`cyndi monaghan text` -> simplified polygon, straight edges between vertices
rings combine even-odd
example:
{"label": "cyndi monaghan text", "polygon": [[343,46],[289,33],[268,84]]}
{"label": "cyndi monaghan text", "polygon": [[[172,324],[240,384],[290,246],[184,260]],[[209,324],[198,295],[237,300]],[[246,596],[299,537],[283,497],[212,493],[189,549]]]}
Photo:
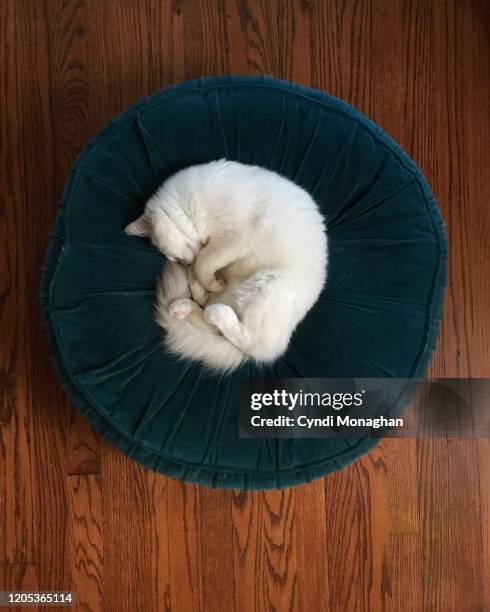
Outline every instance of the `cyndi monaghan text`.
{"label": "cyndi monaghan text", "polygon": [[257,414],[251,417],[251,425],[254,427],[303,427],[309,429],[320,427],[346,427],[369,428],[377,429],[382,428],[403,427],[404,423],[402,418],[388,418],[384,417],[370,418],[355,418],[348,415],[344,416],[338,415],[330,415],[323,418],[314,418],[303,415],[296,417],[282,415],[272,418],[265,418]]}

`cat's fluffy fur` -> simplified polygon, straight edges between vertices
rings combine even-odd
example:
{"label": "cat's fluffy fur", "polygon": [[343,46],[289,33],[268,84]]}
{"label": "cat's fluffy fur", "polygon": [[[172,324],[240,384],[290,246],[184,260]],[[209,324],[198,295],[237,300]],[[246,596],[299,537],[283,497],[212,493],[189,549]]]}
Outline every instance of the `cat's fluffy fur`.
{"label": "cat's fluffy fur", "polygon": [[166,331],[166,345],[173,352],[181,356],[199,360],[216,370],[230,371],[249,358],[259,362],[272,362],[285,352],[293,331],[318,298],[326,279],[327,241],[323,219],[316,204],[307,192],[292,182],[264,168],[222,160],[187,168],[170,177],[148,201],[143,215],[126,228],[128,234],[152,237],[152,241],[168,258],[157,293],[157,320]]}

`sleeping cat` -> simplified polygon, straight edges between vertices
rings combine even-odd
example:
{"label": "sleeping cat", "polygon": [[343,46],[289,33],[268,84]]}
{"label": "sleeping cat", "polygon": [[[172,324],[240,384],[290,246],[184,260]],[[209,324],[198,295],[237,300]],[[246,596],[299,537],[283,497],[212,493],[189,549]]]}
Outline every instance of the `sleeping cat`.
{"label": "sleeping cat", "polygon": [[262,363],[274,361],[286,351],[293,331],[318,298],[326,279],[327,243],[324,222],[316,204],[307,192],[286,178],[264,168],[223,160],[186,168],[170,177],[147,202],[143,215],[127,226],[126,231],[129,235],[149,236],[156,247],[166,255],[167,260],[157,294],[157,320],[166,331],[166,346],[175,354],[200,361],[215,370],[230,371],[249,359]]}

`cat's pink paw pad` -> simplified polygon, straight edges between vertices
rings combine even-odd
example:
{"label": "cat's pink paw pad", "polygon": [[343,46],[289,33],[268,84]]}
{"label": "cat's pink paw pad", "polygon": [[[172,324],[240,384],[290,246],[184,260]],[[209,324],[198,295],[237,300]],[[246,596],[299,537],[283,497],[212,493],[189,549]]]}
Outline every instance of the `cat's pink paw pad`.
{"label": "cat's pink paw pad", "polygon": [[173,302],[170,306],[170,312],[172,316],[176,318],[181,320],[186,319],[193,309],[192,301],[185,299],[182,300],[177,300]]}

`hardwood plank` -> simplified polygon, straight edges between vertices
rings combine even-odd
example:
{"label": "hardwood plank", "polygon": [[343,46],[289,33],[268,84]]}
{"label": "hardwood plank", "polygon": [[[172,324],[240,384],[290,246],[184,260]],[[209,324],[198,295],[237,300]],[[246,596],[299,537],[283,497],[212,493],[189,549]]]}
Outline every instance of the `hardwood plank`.
{"label": "hardwood plank", "polygon": [[294,610],[298,607],[297,549],[295,525],[294,489],[286,489],[282,491],[252,492],[235,492],[233,499],[233,519],[235,539],[235,610],[249,610],[252,606],[254,610]]}
{"label": "hardwood plank", "polygon": [[396,612],[403,610],[403,612],[419,612],[430,608],[424,608],[423,603],[421,557],[421,550],[419,534],[409,533],[395,533],[390,536],[390,554],[388,565],[391,574],[390,587],[391,602],[387,609]]}
{"label": "hardwood plank", "polygon": [[341,17],[341,7],[338,2],[311,2],[310,31],[311,79],[312,86],[324,90],[333,95],[341,97],[342,93],[341,52],[341,32],[339,24]]}
{"label": "hardwood plank", "polygon": [[167,514],[168,492],[168,479],[150,471],[146,471],[146,483],[151,495],[149,505],[153,513],[154,529],[154,553],[151,559],[151,572],[152,580],[155,585],[155,592],[156,610],[162,610],[162,612],[170,612],[171,608],[170,577],[170,568],[171,560],[169,546],[169,527],[172,528],[169,524]]}
{"label": "hardwood plank", "polygon": [[[488,300],[488,283],[483,280],[490,271],[488,257],[481,256],[488,243],[488,233],[480,219],[485,206],[481,200],[483,184],[490,185],[487,162],[490,158],[488,139],[490,122],[484,99],[489,88],[490,78],[488,31],[489,19],[481,12],[482,4],[478,2],[466,5],[455,2],[433,3],[433,53],[434,71],[430,83],[435,106],[434,144],[437,155],[429,166],[429,178],[448,226],[450,274],[440,341],[430,369],[431,376],[488,376],[489,321],[485,311]],[[486,582],[489,570],[484,523],[480,511],[485,512],[486,486],[482,482],[482,462],[478,475],[479,443],[475,440],[441,440],[423,441],[418,442],[420,514],[422,530],[421,552],[424,582],[423,595],[424,607],[436,609],[443,605],[447,608],[477,610],[485,609]]]}
{"label": "hardwood plank", "polygon": [[387,483],[389,533],[389,550],[385,573],[389,579],[389,598],[386,609],[395,611],[402,610],[417,612],[423,609],[423,570],[421,562],[422,550],[422,530],[419,509],[419,489],[417,457],[417,439],[394,439],[383,440],[387,470]]}
{"label": "hardwood plank", "polygon": [[[372,32],[372,63],[376,68],[372,72],[372,88],[374,101],[371,118],[380,124],[414,159],[430,179],[435,169],[435,141],[433,137],[435,120],[435,106],[431,86],[434,76],[433,41],[432,33],[434,20],[432,2],[428,2],[423,5],[416,0],[410,0],[404,3],[376,2],[372,4],[373,11]],[[389,20],[391,27],[385,28]]]}
{"label": "hardwood plank", "polygon": [[327,538],[326,522],[325,518],[329,510],[326,505],[325,492],[325,479],[319,479],[313,483],[300,486],[295,490],[295,525],[297,548],[297,584],[298,602],[297,609],[302,611],[317,610],[324,612],[330,612],[330,589],[328,577],[328,552],[329,542]]}
{"label": "hardwood plank", "polygon": [[247,38],[249,74],[264,74],[286,79],[292,78],[294,32],[293,31],[293,9],[291,0],[284,1],[278,0],[249,0],[249,2],[240,3],[242,22],[242,26],[245,30]]}
{"label": "hardwood plank", "polygon": [[311,81],[312,63],[316,62],[311,52],[311,33],[312,5],[308,1],[304,2],[292,2],[292,31],[293,35],[292,50],[292,56],[291,79],[307,86],[311,86]]}
{"label": "hardwood plank", "polygon": [[443,605],[451,609],[484,610],[484,573],[489,571],[483,564],[482,523],[480,512],[480,501],[478,449],[474,441],[433,439],[418,441],[419,508],[422,540],[420,554],[422,562],[423,588],[423,609],[437,609]]}
{"label": "hardwood plank", "polygon": [[[449,535],[451,544],[450,557],[450,573],[448,578],[453,582],[455,597],[451,603],[457,611],[463,609],[477,611],[485,609],[484,592],[482,529],[474,526],[483,526],[481,514],[478,446],[475,440],[453,440],[448,440],[448,463],[450,483],[448,492],[449,500],[449,513],[445,520],[449,522]],[[459,483],[455,487],[454,482]]]}
{"label": "hardwood plank", "polygon": [[[373,17],[372,13],[374,3],[369,0],[362,0],[357,2],[335,3],[323,3],[319,2],[317,10],[321,20],[325,22],[333,18],[337,31],[334,38],[339,44],[338,51],[332,44],[322,52],[327,59],[332,52],[334,66],[338,66],[338,81],[334,81],[335,89],[331,88],[329,82],[321,83],[330,93],[334,93],[370,116],[372,108],[372,90],[371,83],[375,72],[372,68],[372,29]],[[331,39],[322,37],[321,29],[317,41],[320,47],[330,43]]]}
{"label": "hardwood plank", "polygon": [[387,485],[390,535],[396,535],[412,534],[417,536],[420,532],[420,519],[418,506],[419,484],[417,478],[417,443],[415,439],[405,439],[389,438],[382,442],[385,453],[387,469]]}
{"label": "hardwood plank", "polygon": [[430,370],[433,375],[442,371],[446,377],[489,376],[490,324],[488,315],[489,286],[487,280],[490,273],[489,242],[486,196],[490,182],[489,162],[490,158],[490,119],[487,112],[490,81],[490,45],[488,38],[489,17],[481,2],[466,4],[454,1],[435,4],[434,42],[435,72],[433,88],[437,111],[435,128],[437,136],[437,172],[432,179],[447,225],[450,273],[440,345],[441,349]]}
{"label": "hardwood plank", "polygon": [[439,609],[442,605],[452,606],[456,596],[454,584],[450,578],[451,572],[451,538],[449,520],[450,512],[448,491],[451,484],[449,474],[447,451],[447,442],[444,438],[443,439],[417,440],[417,457],[418,469],[417,476],[419,484],[419,510],[421,530],[421,556],[423,583],[423,610]]}
{"label": "hardwood plank", "polygon": [[[89,85],[86,38],[87,20],[85,4],[74,1],[50,0],[46,4],[46,12],[49,30],[50,101],[52,114],[56,119],[53,123],[54,165],[54,192],[60,196],[75,159],[87,142],[88,131]],[[100,472],[100,454],[98,441],[93,431],[74,409],[70,409],[67,401],[65,409],[71,411],[68,429],[67,469],[69,474],[94,473]]]}
{"label": "hardwood plank", "polygon": [[104,443],[101,450],[102,525],[104,556],[103,572],[104,580],[104,609],[110,611],[169,610],[169,551],[166,507],[168,496],[167,481],[164,477],[153,474]]}
{"label": "hardwood plank", "polygon": [[73,583],[73,589],[76,593],[77,603],[77,609],[89,612],[98,612],[104,610],[103,588],[103,545],[102,522],[102,500],[100,476],[91,474],[68,476],[68,483],[70,498],[69,513],[71,532],[71,549],[70,554]]}
{"label": "hardwood plank", "polygon": [[186,79],[197,78],[205,74],[209,76],[227,74],[229,70],[226,34],[226,17],[223,0],[203,0],[198,3],[184,2],[181,5],[184,41],[183,51],[184,57],[184,73]]}
{"label": "hardwood plank", "polygon": [[250,609],[258,610],[261,595],[258,589],[257,574],[258,551],[261,539],[261,533],[259,528],[260,516],[261,494],[257,492],[234,491],[232,499],[233,542],[234,560],[235,594],[235,605],[234,609],[238,612],[246,612]]}
{"label": "hardwood plank", "polygon": [[297,547],[296,534],[294,529],[295,513],[295,491],[290,488],[283,491],[266,491],[262,493],[262,504],[261,529],[262,533],[261,546],[261,562],[262,570],[259,583],[261,589],[263,610],[294,610],[298,604],[297,569]]}
{"label": "hardwood plank", "polygon": [[298,604],[297,569],[297,544],[295,526],[295,490],[290,488],[282,491],[266,491],[262,493],[260,524],[261,536],[259,554],[260,574],[256,577],[260,596],[260,610],[295,610]]}
{"label": "hardwood plank", "polygon": [[150,2],[148,6],[148,15],[150,54],[149,66],[151,91],[158,90],[173,83],[179,82],[184,79],[184,55],[183,50],[184,40],[182,11],[178,2]]}
{"label": "hardwood plank", "polygon": [[169,478],[167,484],[168,495],[167,508],[167,522],[173,527],[169,531],[169,548],[172,560],[170,567],[170,582],[171,604],[172,610],[192,612],[202,610],[202,568],[201,540],[199,536],[200,525],[199,506],[199,497],[200,491],[197,486],[183,483]]}
{"label": "hardwood plank", "polygon": [[231,74],[247,75],[249,70],[247,52],[247,37],[246,33],[247,21],[247,9],[244,2],[233,0],[224,0],[224,8],[227,18],[225,31],[226,41],[226,49],[228,53],[228,69]]}
{"label": "hardwood plank", "polygon": [[0,10],[3,18],[0,23],[1,38],[9,52],[3,54],[0,63],[0,80],[4,85],[2,105],[10,111],[7,116],[3,110],[0,117],[0,173],[2,177],[0,184],[0,426],[0,537],[0,562],[23,563],[34,561],[35,534],[32,485],[34,477],[31,467],[31,451],[29,443],[32,433],[29,409],[29,395],[25,382],[28,376],[26,344],[28,335],[26,328],[26,284],[24,264],[26,256],[23,237],[25,230],[23,211],[25,202],[22,186],[22,116],[19,90],[21,82],[17,73],[18,49],[16,42],[16,28],[19,17],[17,7],[12,3],[1,1]]}
{"label": "hardwood plank", "polygon": [[480,513],[482,545],[483,596],[484,609],[490,609],[490,472],[489,468],[490,462],[490,439],[487,438],[478,440],[478,446],[479,464],[478,462],[479,473]]}
{"label": "hardwood plank", "polygon": [[217,490],[204,487],[199,491],[200,563],[202,568],[201,585],[201,601],[203,610],[233,610],[235,605],[233,559],[233,537],[232,524],[231,491]]}
{"label": "hardwood plank", "polygon": [[328,549],[328,573],[330,589],[330,607],[332,611],[355,610],[382,610],[389,604],[391,589],[391,578],[389,570],[389,526],[388,499],[386,478],[387,468],[384,455],[383,446],[379,445],[367,456],[341,471],[330,475],[325,479],[326,506],[328,510],[326,518]]}
{"label": "hardwood plank", "polygon": [[89,76],[86,35],[87,27],[87,13],[85,4],[78,1],[48,0],[45,11],[49,29],[49,67],[51,106],[53,125],[55,155],[53,162],[55,173],[55,191],[61,193],[75,158],[86,144],[88,138]]}
{"label": "hardwood plank", "polygon": [[89,0],[90,26],[87,30],[86,38],[87,52],[90,61],[87,68],[90,82],[91,100],[89,116],[92,135],[106,124],[110,119],[152,92],[151,82],[152,78],[151,66],[154,57],[148,34],[151,29],[151,15],[146,2],[131,2],[127,1],[112,3]]}
{"label": "hardwood plank", "polygon": [[14,4],[17,11],[15,34],[18,42],[16,54],[19,99],[20,129],[20,140],[23,144],[18,153],[23,171],[22,180],[16,187],[20,196],[17,202],[18,228],[22,233],[23,252],[18,255],[17,265],[24,276],[25,289],[22,296],[26,307],[23,325],[27,333],[26,343],[18,348],[25,351],[25,376],[18,375],[17,383],[22,391],[15,406],[20,415],[25,407],[32,423],[32,433],[29,440],[33,473],[32,482],[32,501],[36,518],[34,559],[38,572],[39,588],[65,590],[70,586],[67,519],[66,464],[66,410],[59,382],[53,373],[44,333],[41,328],[38,295],[41,268],[56,204],[56,190],[53,164],[54,152],[52,101],[50,82],[49,40],[50,26],[46,5],[22,1]]}

